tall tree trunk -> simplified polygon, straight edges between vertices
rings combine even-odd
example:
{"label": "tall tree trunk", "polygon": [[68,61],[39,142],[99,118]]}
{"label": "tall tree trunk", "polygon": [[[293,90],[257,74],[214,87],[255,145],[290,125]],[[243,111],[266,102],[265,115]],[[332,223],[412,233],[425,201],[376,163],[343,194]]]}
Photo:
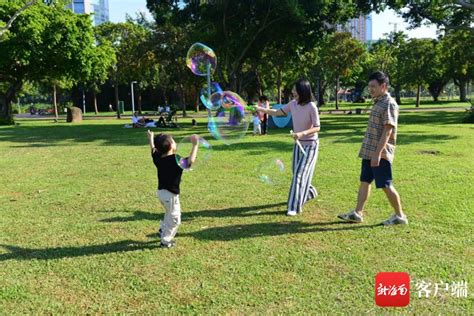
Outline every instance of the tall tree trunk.
{"label": "tall tree trunk", "polygon": [[181,100],[180,100],[183,113],[183,117],[186,117],[187,115],[186,110],[185,93],[184,85],[182,84],[180,84]]}
{"label": "tall tree trunk", "polygon": [[231,89],[229,90],[233,91],[237,91],[237,76],[234,72],[234,74],[232,74],[230,84]]}
{"label": "tall tree trunk", "polygon": [[259,75],[258,71],[255,71],[256,75],[257,83],[257,92],[259,96],[263,95],[262,81],[261,78],[260,73]]}
{"label": "tall tree trunk", "polygon": [[339,76],[337,76],[336,81],[336,91],[335,96],[336,100],[335,98],[336,104],[335,102],[336,108],[337,111],[339,108],[338,98],[339,86]]}
{"label": "tall tree trunk", "polygon": [[99,111],[98,112],[97,99],[97,94],[95,90],[93,92],[93,99],[94,107],[95,115],[98,115]]}
{"label": "tall tree trunk", "polygon": [[420,104],[420,100],[421,86],[422,85],[418,84],[417,89],[416,103],[416,107],[418,108]]}
{"label": "tall tree trunk", "polygon": [[280,66],[278,69],[277,76],[277,80],[278,98],[278,103],[281,104],[282,102],[282,70]]}
{"label": "tall tree trunk", "polygon": [[58,118],[58,114],[57,99],[57,89],[56,84],[53,84],[53,102],[55,118],[57,119]]}
{"label": "tall tree trunk", "polygon": [[5,104],[2,113],[0,113],[0,118],[2,118],[5,124],[12,124],[14,123],[13,118],[12,105],[13,101],[16,97],[17,94],[20,90],[22,86],[22,82],[17,82],[10,85],[10,86],[5,94]]}
{"label": "tall tree trunk", "polygon": [[437,81],[431,82],[428,87],[428,89],[435,102],[438,102],[439,100],[439,96],[447,82],[439,80]]}
{"label": "tall tree trunk", "polygon": [[242,74],[241,75],[240,73],[237,81],[238,85],[238,89],[237,89],[239,96],[242,92]]}
{"label": "tall tree trunk", "polygon": [[401,105],[402,104],[401,99],[401,86],[397,84],[397,85],[394,86],[395,94],[396,101],[398,105]]}
{"label": "tall tree trunk", "polygon": [[320,107],[324,105],[325,105],[325,101],[324,96],[327,84],[320,80],[318,96],[318,106]]}
{"label": "tall tree trunk", "polygon": [[463,102],[467,102],[466,91],[467,80],[463,79],[461,79],[460,78],[459,83],[460,101]]}
{"label": "tall tree trunk", "polygon": [[142,95],[141,90],[138,90],[137,93],[138,94],[137,97],[137,103],[138,111],[141,115],[142,111]]}
{"label": "tall tree trunk", "polygon": [[119,106],[119,89],[118,84],[116,81],[114,84],[114,88],[115,100],[117,112],[117,118],[120,119],[121,117]]}

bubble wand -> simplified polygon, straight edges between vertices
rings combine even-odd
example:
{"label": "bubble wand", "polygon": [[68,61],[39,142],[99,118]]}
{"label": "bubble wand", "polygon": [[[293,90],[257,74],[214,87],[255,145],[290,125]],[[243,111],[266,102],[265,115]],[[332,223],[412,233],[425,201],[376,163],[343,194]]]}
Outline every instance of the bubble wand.
{"label": "bubble wand", "polygon": [[[300,139],[296,139],[296,143],[303,154],[305,156],[307,156],[307,154],[304,150],[299,140]],[[293,130],[290,130],[290,134],[293,136],[294,135]]]}
{"label": "bubble wand", "polygon": [[[211,63],[212,62],[208,61],[207,66],[207,84],[208,100],[205,100],[208,102],[208,106],[211,101]],[[212,120],[211,118],[212,114],[211,111],[207,105],[208,121],[208,130],[211,131]]]}

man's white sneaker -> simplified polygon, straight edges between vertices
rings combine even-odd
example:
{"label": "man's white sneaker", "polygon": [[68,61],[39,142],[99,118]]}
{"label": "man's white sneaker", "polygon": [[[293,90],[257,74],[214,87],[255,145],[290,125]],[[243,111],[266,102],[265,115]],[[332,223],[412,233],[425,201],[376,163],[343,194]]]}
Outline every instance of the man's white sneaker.
{"label": "man's white sneaker", "polygon": [[287,216],[296,216],[297,214],[297,212],[295,211],[287,211]]}
{"label": "man's white sneaker", "polygon": [[356,223],[360,223],[363,222],[363,217],[353,210],[348,213],[338,215],[337,217],[342,220],[348,222]]}
{"label": "man's white sneaker", "polygon": [[397,225],[399,224],[404,225],[408,224],[408,220],[406,216],[402,217],[397,216],[399,215],[393,214],[390,218],[382,222],[382,225]]}

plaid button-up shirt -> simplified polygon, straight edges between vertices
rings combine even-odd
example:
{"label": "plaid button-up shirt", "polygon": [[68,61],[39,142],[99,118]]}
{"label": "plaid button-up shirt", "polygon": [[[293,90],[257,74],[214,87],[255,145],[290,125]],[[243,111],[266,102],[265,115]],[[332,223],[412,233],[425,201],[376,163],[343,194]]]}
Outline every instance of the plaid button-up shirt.
{"label": "plaid button-up shirt", "polygon": [[364,139],[358,156],[363,159],[370,159],[374,157],[378,144],[382,136],[386,124],[387,125],[392,125],[393,129],[387,144],[385,148],[382,151],[381,157],[393,163],[396,142],[399,107],[395,100],[387,93],[374,100],[374,104],[371,110],[368,124]]}

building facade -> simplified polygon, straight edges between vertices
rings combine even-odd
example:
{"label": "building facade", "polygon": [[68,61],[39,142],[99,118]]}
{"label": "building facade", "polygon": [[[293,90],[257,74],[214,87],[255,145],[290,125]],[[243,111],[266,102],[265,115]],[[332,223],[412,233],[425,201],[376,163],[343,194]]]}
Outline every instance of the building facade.
{"label": "building facade", "polygon": [[90,14],[92,17],[95,26],[99,25],[105,22],[109,21],[109,9],[108,0],[72,0],[69,6],[73,11],[74,13],[81,14]]}
{"label": "building facade", "polygon": [[346,24],[342,25],[337,25],[337,30],[343,32],[348,32],[352,34],[352,37],[364,43],[372,41],[372,18],[369,14],[369,16],[362,16],[349,20]]}

